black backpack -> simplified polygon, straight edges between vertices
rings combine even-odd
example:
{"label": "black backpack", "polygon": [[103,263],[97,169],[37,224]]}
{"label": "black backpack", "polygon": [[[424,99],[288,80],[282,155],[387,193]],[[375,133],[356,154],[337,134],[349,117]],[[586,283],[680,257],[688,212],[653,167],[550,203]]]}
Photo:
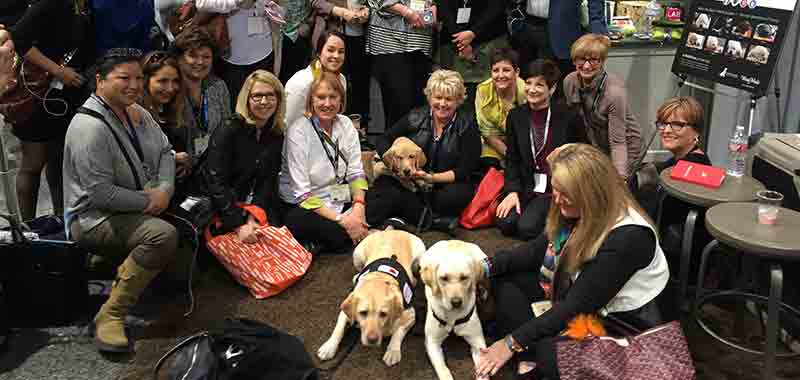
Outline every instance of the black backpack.
{"label": "black backpack", "polygon": [[245,319],[226,319],[221,328],[214,330],[200,332],[183,340],[165,354],[157,363],[153,372],[153,379],[188,380],[319,380],[319,372],[299,339],[263,323]]}

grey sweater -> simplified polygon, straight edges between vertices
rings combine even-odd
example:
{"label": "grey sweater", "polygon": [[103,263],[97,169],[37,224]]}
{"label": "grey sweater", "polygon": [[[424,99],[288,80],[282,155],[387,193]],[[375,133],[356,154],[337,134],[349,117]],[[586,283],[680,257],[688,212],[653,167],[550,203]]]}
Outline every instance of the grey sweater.
{"label": "grey sweater", "polygon": [[[63,177],[65,218],[68,234],[71,222],[76,219],[82,232],[88,231],[112,215],[119,213],[141,212],[148,206],[149,198],[144,192],[136,189],[133,173],[114,137],[102,121],[88,115],[78,114],[71,121],[66,135],[63,164]],[[92,95],[83,105],[102,114],[116,132],[133,163],[143,187],[156,187],[171,195],[174,189],[175,168],[174,153],[166,137],[157,123],[145,109],[137,105],[132,106],[141,114],[141,121],[135,128],[142,150],[144,161],[140,160],[129,133],[112,111],[105,107],[97,95]]]}

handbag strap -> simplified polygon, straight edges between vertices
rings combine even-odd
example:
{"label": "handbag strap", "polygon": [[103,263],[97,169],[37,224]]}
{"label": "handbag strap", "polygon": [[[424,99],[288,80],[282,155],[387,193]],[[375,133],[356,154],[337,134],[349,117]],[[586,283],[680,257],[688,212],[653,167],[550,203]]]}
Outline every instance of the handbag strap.
{"label": "handbag strap", "polygon": [[128,152],[125,148],[119,136],[101,113],[94,110],[82,106],[77,109],[76,113],[84,114],[102,121],[106,127],[112,134],[118,145],[131,170],[135,182],[136,190],[142,190],[143,188],[135,166]]}
{"label": "handbag strap", "polygon": [[630,163],[629,169],[629,173],[633,174],[640,169],[641,165],[645,158],[647,153],[653,142],[655,137],[658,133],[658,129],[655,129],[650,136],[647,143],[644,148],[640,153],[639,157],[634,161]]}
{"label": "handbag strap", "polygon": [[159,380],[158,374],[160,368],[168,358],[175,354],[177,351],[186,346],[197,340],[204,338],[212,339],[208,331],[204,331],[191,336],[190,336],[179,343],[167,352],[158,360],[154,368],[153,373],[153,380]]}

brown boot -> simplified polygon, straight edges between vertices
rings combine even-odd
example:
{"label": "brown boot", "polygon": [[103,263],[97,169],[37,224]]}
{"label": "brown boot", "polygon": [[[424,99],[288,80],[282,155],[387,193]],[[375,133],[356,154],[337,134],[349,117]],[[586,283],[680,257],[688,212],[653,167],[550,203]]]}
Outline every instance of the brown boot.
{"label": "brown boot", "polygon": [[114,282],[109,299],[103,305],[94,319],[95,329],[95,343],[99,351],[122,352],[131,352],[125,330],[124,320],[131,307],[135,305],[142,292],[158,273],[158,271],[145,269],[136,263],[132,258],[128,257],[117,269],[117,276]]}

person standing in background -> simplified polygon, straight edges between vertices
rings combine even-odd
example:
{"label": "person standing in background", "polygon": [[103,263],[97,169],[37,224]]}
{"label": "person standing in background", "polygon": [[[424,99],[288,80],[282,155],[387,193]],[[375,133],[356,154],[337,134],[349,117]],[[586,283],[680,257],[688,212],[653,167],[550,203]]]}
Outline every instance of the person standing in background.
{"label": "person standing in background", "polygon": [[[229,54],[222,56],[222,67],[219,73],[230,91],[238,92],[248,75],[256,70],[266,70],[274,73],[273,39],[277,41],[279,34],[273,35],[270,19],[266,16],[265,3],[270,0],[196,0],[197,11],[225,14],[230,44]],[[230,109],[235,107],[234,100],[229,97]]]}
{"label": "person standing in background", "polygon": [[510,0],[507,22],[512,45],[520,54],[520,66],[524,67],[530,62],[538,58],[548,58],[556,61],[562,73],[562,77],[575,70],[570,59],[570,46],[587,30],[591,33],[602,35],[607,35],[607,26],[605,20],[605,0],[587,0],[588,16],[588,26],[581,25],[581,1],[553,0]]}

